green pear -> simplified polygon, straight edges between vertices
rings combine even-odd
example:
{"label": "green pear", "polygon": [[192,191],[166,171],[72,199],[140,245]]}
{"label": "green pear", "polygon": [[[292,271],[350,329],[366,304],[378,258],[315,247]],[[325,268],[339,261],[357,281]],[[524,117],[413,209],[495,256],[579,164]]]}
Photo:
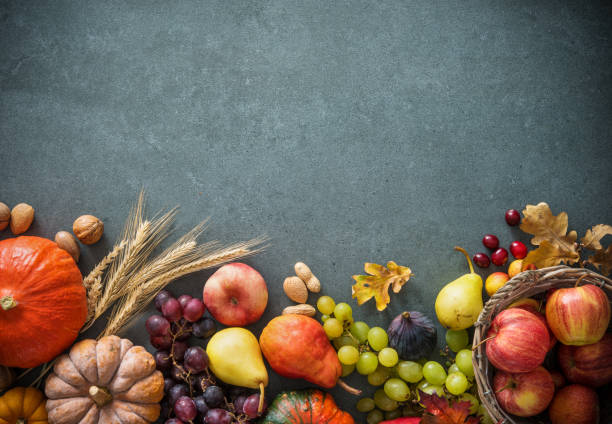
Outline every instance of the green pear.
{"label": "green pear", "polygon": [[453,330],[459,330],[469,328],[476,322],[483,307],[482,293],[483,283],[482,278],[474,272],[473,266],[469,257],[466,251],[458,246],[454,248],[465,255],[469,265],[470,273],[465,274],[446,285],[438,294],[435,304],[435,311],[440,323],[446,328]]}
{"label": "green pear", "polygon": [[209,367],[216,377],[228,384],[255,389],[259,388],[261,392],[260,400],[263,399],[263,389],[268,383],[268,375],[257,338],[247,329],[236,327],[230,327],[215,333],[209,341],[206,350],[209,360]]}

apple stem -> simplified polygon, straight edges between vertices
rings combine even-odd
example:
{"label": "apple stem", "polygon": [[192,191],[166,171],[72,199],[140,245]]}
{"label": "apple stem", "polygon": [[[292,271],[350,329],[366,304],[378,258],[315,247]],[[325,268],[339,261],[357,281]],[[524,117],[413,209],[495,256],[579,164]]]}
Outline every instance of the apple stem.
{"label": "apple stem", "polygon": [[575,284],[574,288],[578,287],[579,284],[582,280],[583,279],[588,276],[588,274],[584,274],[578,278]]}
{"label": "apple stem", "polygon": [[463,253],[467,259],[470,270],[470,273],[474,273],[474,269],[470,258],[466,250],[460,247],[456,246],[455,245],[454,249]]}
{"label": "apple stem", "polygon": [[488,337],[480,341],[477,345],[472,348],[472,351],[475,351],[479,346],[488,341],[496,337],[496,335],[494,335],[489,337]]}
{"label": "apple stem", "polygon": [[263,412],[264,400],[264,394],[265,396],[264,389],[264,383],[262,382],[259,383],[260,395],[258,407],[258,414],[260,414]]}
{"label": "apple stem", "polygon": [[352,394],[357,396],[361,394],[362,392],[361,390],[354,388],[350,386],[346,383],[340,379],[337,380],[337,385],[339,386],[346,391]]}

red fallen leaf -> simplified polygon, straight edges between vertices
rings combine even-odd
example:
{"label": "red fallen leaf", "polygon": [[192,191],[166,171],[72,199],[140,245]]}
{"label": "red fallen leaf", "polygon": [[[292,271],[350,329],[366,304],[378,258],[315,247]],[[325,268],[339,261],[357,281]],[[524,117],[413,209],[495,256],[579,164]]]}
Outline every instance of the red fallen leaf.
{"label": "red fallen leaf", "polygon": [[441,398],[435,394],[429,395],[419,390],[420,402],[426,409],[421,420],[421,424],[479,424],[478,417],[469,417],[470,401],[462,401],[456,402],[451,406],[446,398]]}
{"label": "red fallen leaf", "polygon": [[384,421],[383,421],[378,424],[420,424],[422,418],[418,417],[402,417],[396,419]]}

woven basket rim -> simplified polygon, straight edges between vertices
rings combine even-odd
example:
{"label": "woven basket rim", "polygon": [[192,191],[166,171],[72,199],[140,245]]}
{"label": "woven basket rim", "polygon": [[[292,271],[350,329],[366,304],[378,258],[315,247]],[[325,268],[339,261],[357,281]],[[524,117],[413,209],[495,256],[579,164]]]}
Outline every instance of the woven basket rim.
{"label": "woven basket rim", "polygon": [[485,352],[485,343],[482,343],[494,317],[516,300],[536,295],[545,292],[551,288],[575,286],[576,281],[581,277],[581,284],[593,284],[598,286],[608,293],[608,300],[612,299],[612,280],[594,271],[584,268],[573,268],[563,265],[539,269],[524,271],[513,277],[486,302],[474,326],[473,351],[472,359],[474,367],[475,380],[481,402],[489,413],[494,422],[501,424],[516,424],[539,423],[539,420],[519,417],[506,413],[500,406],[492,390],[491,383],[494,369],[489,362]]}

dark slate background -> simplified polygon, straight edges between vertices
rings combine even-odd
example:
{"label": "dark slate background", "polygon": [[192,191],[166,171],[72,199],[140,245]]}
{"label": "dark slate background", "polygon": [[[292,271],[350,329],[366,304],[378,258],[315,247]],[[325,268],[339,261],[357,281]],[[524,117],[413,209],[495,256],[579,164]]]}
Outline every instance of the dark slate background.
{"label": "dark slate background", "polygon": [[[81,270],[88,272],[117,238],[130,207],[142,186],[147,190],[149,211],[180,205],[176,237],[210,215],[213,221],[205,237],[228,243],[266,234],[271,242],[266,252],[247,261],[263,273],[271,293],[266,316],[251,329],[257,332],[289,303],[280,286],[298,259],[308,263],[323,282],[323,293],[352,303],[355,317],[384,327],[401,310],[423,310],[435,319],[432,305],[439,288],[467,271],[463,257],[451,249],[457,243],[476,253],[483,233],[497,233],[505,246],[515,239],[529,240],[504,224],[503,211],[547,200],[555,213],[568,211],[571,227],[582,233],[592,224],[612,222],[612,144],[612,8],[609,1],[579,2],[537,1],[533,2],[325,1],[54,1],[0,1],[0,200],[11,206],[24,200],[36,208],[36,222],[28,233],[51,237],[59,229],[70,229],[73,219],[86,212],[104,219],[106,234],[98,245],[82,248]],[[384,313],[377,313],[372,302],[358,308],[350,298],[351,275],[361,273],[364,261],[385,262],[389,259],[412,268],[415,275]],[[199,295],[210,271],[171,284],[173,292]],[[273,395],[283,388],[305,386],[304,382],[281,379],[272,372],[269,393]],[[124,335],[150,348],[142,328],[143,317]],[[333,392],[342,407],[354,413],[354,398],[335,388]],[[348,382],[373,392],[362,377],[354,376]]]}

